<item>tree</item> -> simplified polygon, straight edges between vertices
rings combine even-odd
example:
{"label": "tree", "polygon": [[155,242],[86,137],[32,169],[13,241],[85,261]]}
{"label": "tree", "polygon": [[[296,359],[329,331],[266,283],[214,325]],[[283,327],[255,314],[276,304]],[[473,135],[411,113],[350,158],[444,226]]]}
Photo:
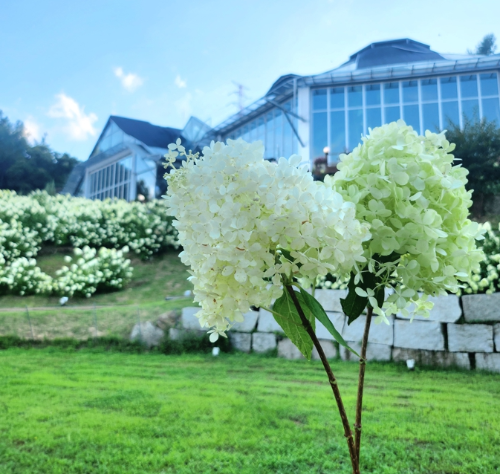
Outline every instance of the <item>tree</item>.
{"label": "tree", "polygon": [[479,120],[475,118],[470,119],[464,116],[464,121],[462,130],[458,125],[450,124],[446,136],[448,141],[457,145],[453,155],[462,160],[462,166],[469,170],[467,189],[473,189],[474,207],[478,213],[483,214],[483,203],[485,195],[498,193],[500,189],[500,129],[495,121]]}
{"label": "tree", "polygon": [[490,55],[495,53],[496,47],[496,38],[494,34],[487,34],[476,47],[475,51],[468,50],[468,54],[486,55]]}
{"label": "tree", "polygon": [[14,125],[9,122],[8,118],[3,116],[0,110],[0,189],[11,189],[23,194],[38,189],[44,189],[49,183],[53,182],[56,191],[61,191],[73,167],[78,163],[77,159],[70,156],[66,153],[62,154],[54,152],[43,141],[32,146],[28,143],[23,134],[24,128],[22,123],[18,122]]}

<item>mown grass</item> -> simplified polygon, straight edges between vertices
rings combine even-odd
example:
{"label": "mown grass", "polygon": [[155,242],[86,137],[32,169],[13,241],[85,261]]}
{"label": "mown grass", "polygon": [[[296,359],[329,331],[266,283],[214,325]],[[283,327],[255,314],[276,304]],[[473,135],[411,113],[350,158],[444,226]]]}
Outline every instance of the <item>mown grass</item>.
{"label": "mown grass", "polygon": [[[320,364],[234,354],[214,358],[208,355],[173,356],[75,351],[10,349],[0,352],[0,473],[107,473],[111,474],[206,473],[350,473],[346,444],[330,390]],[[402,366],[370,364],[367,371],[361,472],[383,474],[488,474],[500,472],[498,449],[500,442],[500,375],[438,370],[409,372]],[[333,362],[351,419],[355,402],[356,364]]]}

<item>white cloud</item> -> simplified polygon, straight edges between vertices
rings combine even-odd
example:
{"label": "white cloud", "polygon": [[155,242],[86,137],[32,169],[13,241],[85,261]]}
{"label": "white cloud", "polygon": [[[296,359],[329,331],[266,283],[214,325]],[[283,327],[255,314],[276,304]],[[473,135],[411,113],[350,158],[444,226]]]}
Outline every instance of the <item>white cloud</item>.
{"label": "white cloud", "polygon": [[129,92],[133,92],[143,84],[143,79],[139,76],[137,74],[131,73],[126,74],[120,66],[114,69],[115,76],[120,80],[123,87]]}
{"label": "white cloud", "polygon": [[179,88],[183,88],[187,87],[187,82],[180,77],[180,75],[177,75],[174,82],[175,82],[175,85]]}
{"label": "white cloud", "polygon": [[90,136],[95,136],[97,131],[93,125],[98,119],[97,115],[93,113],[86,114],[83,107],[82,107],[72,98],[63,93],[56,95],[57,102],[49,109],[48,116],[52,118],[64,119],[65,123],[64,130],[72,140],[85,140]]}
{"label": "white cloud", "polygon": [[23,134],[27,140],[32,143],[39,142],[41,138],[41,132],[39,124],[31,117],[28,117],[24,122]]}

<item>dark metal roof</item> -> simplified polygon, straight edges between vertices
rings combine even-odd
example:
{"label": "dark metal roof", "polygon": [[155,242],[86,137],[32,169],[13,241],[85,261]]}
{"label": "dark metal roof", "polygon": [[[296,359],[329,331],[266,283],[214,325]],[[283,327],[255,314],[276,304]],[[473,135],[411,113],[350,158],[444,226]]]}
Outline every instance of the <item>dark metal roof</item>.
{"label": "dark metal roof", "polygon": [[342,66],[354,63],[356,64],[356,69],[362,69],[376,67],[386,65],[392,65],[404,63],[413,63],[421,61],[433,61],[445,59],[444,57],[430,49],[430,46],[407,38],[373,43],[351,55],[349,61]]}
{"label": "dark metal roof", "polygon": [[177,138],[182,138],[181,134],[182,130],[174,128],[157,126],[145,121],[116,116],[110,116],[109,120],[111,120],[125,133],[137,139],[148,146],[163,148],[167,148],[168,144],[175,142]]}

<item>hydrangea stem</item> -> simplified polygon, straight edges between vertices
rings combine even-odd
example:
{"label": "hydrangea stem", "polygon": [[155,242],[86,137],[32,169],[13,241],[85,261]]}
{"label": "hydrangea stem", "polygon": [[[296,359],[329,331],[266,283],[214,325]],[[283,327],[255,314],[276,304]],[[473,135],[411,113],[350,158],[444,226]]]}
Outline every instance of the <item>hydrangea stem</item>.
{"label": "hydrangea stem", "polygon": [[357,395],[355,429],[355,437],[356,457],[358,464],[358,470],[360,467],[360,445],[362,429],[361,419],[362,421],[362,407],[364,383],[364,378],[366,366],[366,356],[369,332],[373,311],[372,307],[368,305],[365,327],[363,337],[362,339],[360,365],[359,370],[358,391]]}
{"label": "hydrangea stem", "polygon": [[291,285],[287,285],[286,288],[291,297],[299,315],[303,325],[311,338],[325,369],[337,404],[344,429],[344,436],[346,437],[352,465],[353,474],[360,474],[359,467],[357,460],[353,434],[351,430],[343,402],[340,393],[337,382],[326,356],[309,321],[305,315],[296,296],[295,292]]}

